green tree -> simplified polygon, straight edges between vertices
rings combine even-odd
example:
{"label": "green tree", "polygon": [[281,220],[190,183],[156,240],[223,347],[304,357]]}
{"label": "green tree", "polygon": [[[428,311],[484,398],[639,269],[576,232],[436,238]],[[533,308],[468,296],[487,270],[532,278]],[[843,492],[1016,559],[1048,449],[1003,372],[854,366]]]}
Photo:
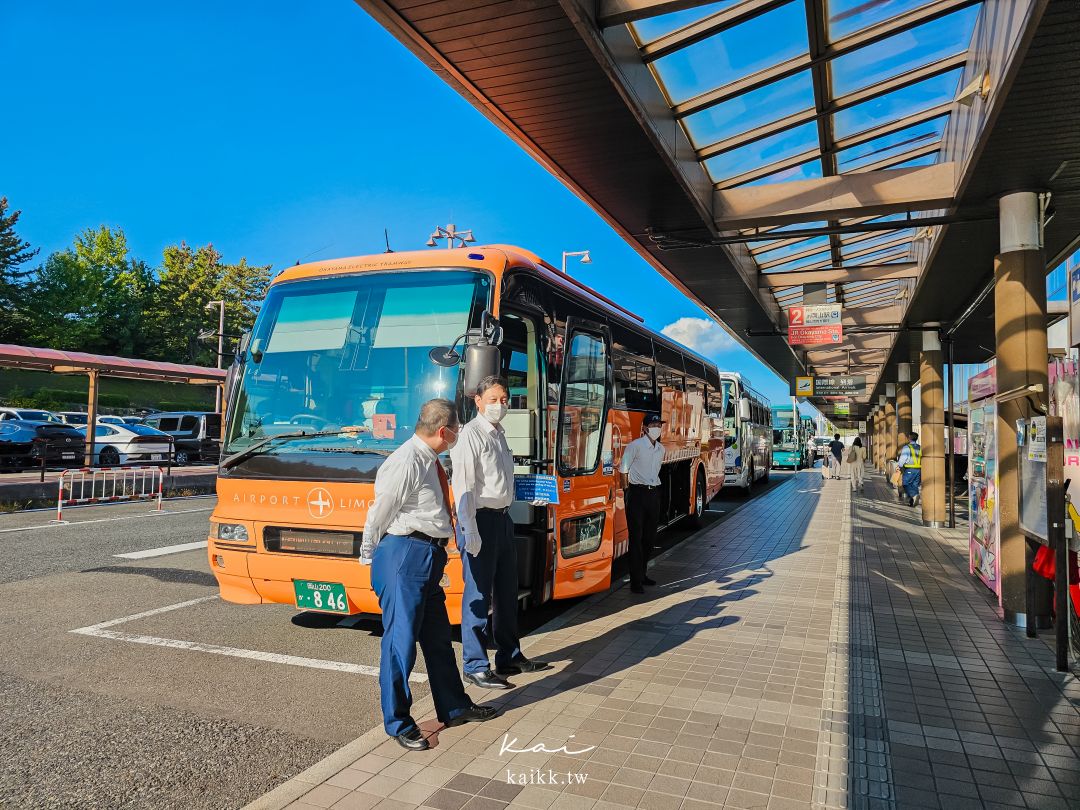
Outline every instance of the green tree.
{"label": "green tree", "polygon": [[26,309],[27,299],[27,281],[32,271],[19,269],[39,252],[39,248],[31,248],[30,243],[19,236],[15,229],[22,211],[10,211],[7,197],[0,197],[0,310],[6,314],[0,320],[0,342],[23,342],[32,319]]}
{"label": "green tree", "polygon": [[215,365],[216,340],[203,343],[198,337],[201,332],[217,329],[217,317],[206,307],[211,300],[224,300],[226,304],[226,334],[235,334],[251,326],[258,304],[264,296],[270,276],[270,266],[249,265],[244,258],[234,264],[223,264],[221,254],[210,244],[194,249],[185,243],[165,248],[157,283],[147,315],[148,350],[151,357],[163,360]]}
{"label": "green tree", "polygon": [[76,237],[72,248],[52,254],[37,272],[31,296],[32,309],[37,315],[31,335],[37,345],[125,356],[138,356],[144,340],[143,317],[154,283],[153,273],[144,262],[130,257],[125,234],[122,230],[102,226],[97,229],[87,229]]}

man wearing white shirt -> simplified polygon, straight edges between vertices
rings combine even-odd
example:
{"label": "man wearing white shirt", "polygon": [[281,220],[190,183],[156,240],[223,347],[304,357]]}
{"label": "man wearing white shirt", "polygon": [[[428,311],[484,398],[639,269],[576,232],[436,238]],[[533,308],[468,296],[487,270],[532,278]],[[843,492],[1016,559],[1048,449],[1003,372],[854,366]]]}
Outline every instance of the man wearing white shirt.
{"label": "man wearing white shirt", "polygon": [[467,696],[457,670],[441,581],[447,560],[446,545],[454,532],[447,476],[438,457],[457,441],[458,425],[454,404],[445,399],[433,399],[424,404],[418,417],[415,434],[384,461],[376,474],[374,502],[366,515],[360,558],[361,565],[371,565],[371,582],[379,601],[384,629],[381,645],[379,682],[385,731],[407,750],[424,750],[430,747],[411,715],[412,697],[408,679],[415,663],[417,641],[422,650],[438,719],[447,726],[492,719],[499,714],[494,708],[474,705]]}
{"label": "man wearing white shirt", "polygon": [[644,593],[644,586],[657,584],[647,574],[647,567],[657,533],[661,508],[660,489],[660,472],[666,451],[660,440],[663,422],[659,413],[647,413],[643,421],[643,435],[633,441],[624,449],[620,464],[629,539],[629,571],[631,591],[638,594]]}
{"label": "man wearing white shirt", "polygon": [[[507,689],[513,686],[501,676],[548,669],[549,665],[529,660],[521,653],[517,622],[518,575],[516,540],[509,509],[514,499],[514,462],[501,422],[507,411],[508,385],[504,379],[491,375],[480,382],[475,397],[478,415],[461,429],[459,440],[451,451],[454,493],[457,503],[459,546],[467,552],[462,554],[464,585],[461,626],[465,680],[483,688]],[[494,642],[496,671],[492,672],[488,658],[489,641]]]}

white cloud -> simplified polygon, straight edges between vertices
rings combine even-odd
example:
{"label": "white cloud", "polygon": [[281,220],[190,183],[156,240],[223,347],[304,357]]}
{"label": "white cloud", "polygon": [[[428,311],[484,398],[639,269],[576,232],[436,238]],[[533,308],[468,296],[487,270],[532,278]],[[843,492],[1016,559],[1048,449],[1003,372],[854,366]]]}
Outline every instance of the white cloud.
{"label": "white cloud", "polygon": [[735,340],[716,323],[708,319],[692,317],[683,317],[662,328],[661,333],[705,356],[711,356],[734,349],[738,345]]}

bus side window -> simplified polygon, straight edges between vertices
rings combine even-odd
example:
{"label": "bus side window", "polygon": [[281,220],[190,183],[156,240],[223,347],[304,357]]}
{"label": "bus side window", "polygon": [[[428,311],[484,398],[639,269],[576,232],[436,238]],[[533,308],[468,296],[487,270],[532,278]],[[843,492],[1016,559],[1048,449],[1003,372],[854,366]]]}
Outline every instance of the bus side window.
{"label": "bus side window", "polygon": [[505,336],[501,345],[502,357],[501,375],[509,382],[509,408],[513,410],[524,410],[530,408],[530,392],[536,383],[536,362],[530,363],[530,351],[535,355],[535,336],[531,334],[525,322],[514,315],[506,314],[501,320]]}
{"label": "bus side window", "polygon": [[571,338],[565,360],[567,367],[560,411],[561,421],[558,432],[558,450],[559,472],[564,475],[591,474],[599,465],[604,414],[607,395],[607,362],[605,342],[601,336],[577,331]]}
{"label": "bus side window", "polygon": [[612,352],[615,384],[615,394],[614,403],[616,407],[641,410],[655,409],[655,399],[653,387],[653,370],[651,366],[643,362],[638,358],[616,347]]}

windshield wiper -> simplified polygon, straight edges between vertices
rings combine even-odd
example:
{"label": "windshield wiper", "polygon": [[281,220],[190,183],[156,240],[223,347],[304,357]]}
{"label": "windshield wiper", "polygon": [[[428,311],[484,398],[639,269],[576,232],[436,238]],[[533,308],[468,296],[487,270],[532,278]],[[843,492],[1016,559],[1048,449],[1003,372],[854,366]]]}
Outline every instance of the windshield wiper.
{"label": "windshield wiper", "polygon": [[311,438],[328,436],[341,435],[347,431],[339,431],[313,432],[299,431],[288,433],[284,433],[268,437],[252,445],[245,449],[227,457],[220,462],[219,467],[223,469],[228,469],[261,452],[269,446],[281,441],[288,441],[300,438]]}
{"label": "windshield wiper", "polygon": [[376,455],[385,457],[390,455],[392,451],[379,449],[367,448],[332,447],[312,447],[307,449],[313,452],[344,453],[363,455]]}

